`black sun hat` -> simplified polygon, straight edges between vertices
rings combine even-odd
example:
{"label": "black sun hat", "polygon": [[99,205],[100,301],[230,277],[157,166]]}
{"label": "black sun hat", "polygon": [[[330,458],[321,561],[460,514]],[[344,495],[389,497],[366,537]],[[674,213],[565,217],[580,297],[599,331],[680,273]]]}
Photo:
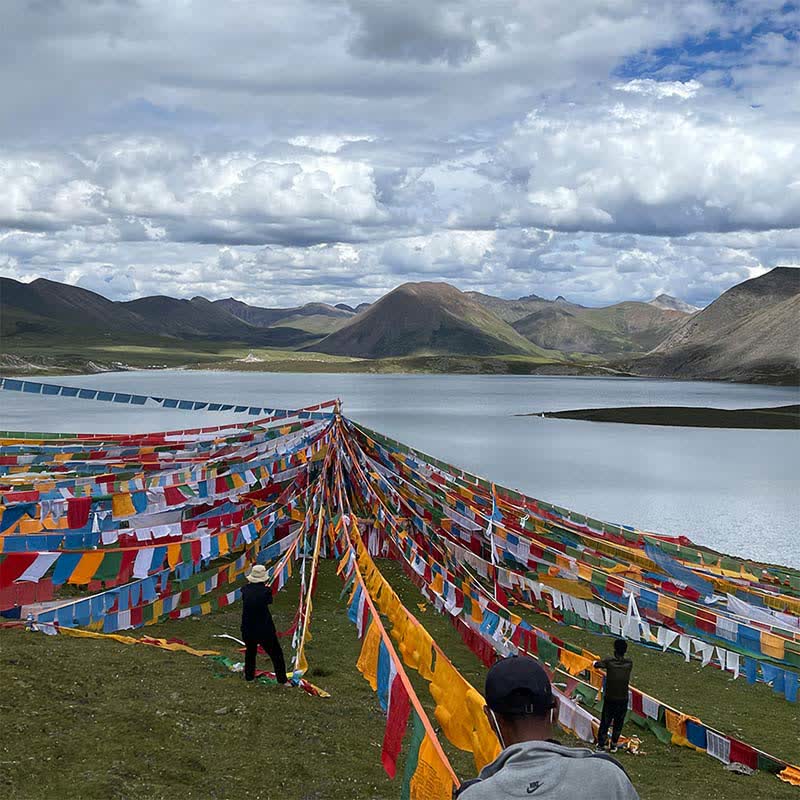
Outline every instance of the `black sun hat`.
{"label": "black sun hat", "polygon": [[556,706],[549,678],[541,665],[533,658],[521,655],[508,657],[497,662],[488,671],[485,684],[485,696],[488,707],[496,713],[511,715],[544,714]]}

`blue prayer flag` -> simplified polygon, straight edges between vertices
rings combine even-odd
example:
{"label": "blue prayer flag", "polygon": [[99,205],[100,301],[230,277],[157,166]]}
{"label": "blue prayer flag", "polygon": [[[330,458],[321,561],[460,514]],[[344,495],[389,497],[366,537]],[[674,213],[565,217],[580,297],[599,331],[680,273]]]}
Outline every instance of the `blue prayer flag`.
{"label": "blue prayer flag", "polygon": [[690,719],[686,720],[686,737],[689,742],[695,746],[704,750],[707,748],[707,741],[706,728],[701,724],[699,724]]}
{"label": "blue prayer flag", "polygon": [[76,553],[62,552],[55,563],[55,567],[52,579],[54,586],[58,586],[66,582],[72,574],[82,557],[82,553]]}
{"label": "blue prayer flag", "polygon": [[390,663],[390,656],[385,643],[381,638],[378,657],[377,682],[377,691],[379,700],[384,713],[388,713],[389,687]]}
{"label": "blue prayer flag", "polygon": [[790,702],[797,702],[798,690],[798,682],[799,684],[798,674],[786,669],[784,673],[784,692],[786,700]]}

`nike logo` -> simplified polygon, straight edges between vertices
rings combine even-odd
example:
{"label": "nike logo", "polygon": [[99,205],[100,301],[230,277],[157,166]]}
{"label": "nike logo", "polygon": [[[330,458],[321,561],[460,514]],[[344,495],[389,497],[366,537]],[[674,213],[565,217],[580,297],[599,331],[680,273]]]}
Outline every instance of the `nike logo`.
{"label": "nike logo", "polygon": [[526,794],[532,794],[538,790],[542,786],[541,782],[537,781],[532,781],[528,786],[526,790]]}

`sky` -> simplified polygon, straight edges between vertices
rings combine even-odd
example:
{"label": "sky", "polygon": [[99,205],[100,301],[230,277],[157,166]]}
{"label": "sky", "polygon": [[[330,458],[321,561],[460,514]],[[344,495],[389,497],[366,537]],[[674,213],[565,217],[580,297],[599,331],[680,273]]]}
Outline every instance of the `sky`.
{"label": "sky", "polygon": [[0,274],[26,281],[41,277],[73,283],[120,301],[146,295],[230,297],[266,307],[313,301],[367,303],[405,281],[439,281],[508,298],[534,294],[599,306],[627,299],[648,300],[663,291],[702,307],[734,284],[800,258],[800,4],[753,0],[288,0],[3,0],[0,20]]}

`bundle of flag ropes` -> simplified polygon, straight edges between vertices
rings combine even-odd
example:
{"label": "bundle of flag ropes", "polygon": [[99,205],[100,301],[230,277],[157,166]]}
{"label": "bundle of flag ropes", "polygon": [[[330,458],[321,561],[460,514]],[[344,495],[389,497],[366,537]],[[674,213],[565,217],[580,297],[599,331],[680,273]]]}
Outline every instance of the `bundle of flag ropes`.
{"label": "bundle of flag ropes", "polygon": [[[206,614],[238,601],[242,576],[255,563],[265,564],[274,593],[299,572],[300,600],[291,628],[293,678],[312,694],[326,694],[303,680],[319,559],[336,558],[348,615],[363,643],[357,667],[376,693],[386,718],[381,762],[392,778],[408,735],[401,796],[420,800],[448,798],[459,782],[438,739],[437,730],[456,748],[472,753],[477,770],[495,758],[500,748],[483,712],[484,698],[462,675],[382,575],[375,557],[395,558],[429,603],[448,618],[467,645],[487,667],[499,656],[522,652],[538,659],[550,673],[559,701],[559,726],[587,743],[596,740],[603,676],[593,665],[599,656],[533,625],[538,613],[560,624],[623,637],[750,682],[763,681],[789,702],[797,702],[800,661],[800,571],[723,556],[681,537],[668,537],[592,519],[491,483],[347,420],[335,400],[293,410],[152,397],[3,379],[0,389],[141,406],[236,413],[249,419],[216,426],[145,434],[63,434],[0,432],[0,614],[46,632],[69,631],[210,655],[173,642],[118,633],[170,619]],[[677,709],[632,686],[629,698],[630,718],[664,742],[704,752],[720,761],[771,772],[800,786],[800,768],[706,724],[687,709]],[[426,681],[435,705],[435,728],[408,678],[411,669]]]}

